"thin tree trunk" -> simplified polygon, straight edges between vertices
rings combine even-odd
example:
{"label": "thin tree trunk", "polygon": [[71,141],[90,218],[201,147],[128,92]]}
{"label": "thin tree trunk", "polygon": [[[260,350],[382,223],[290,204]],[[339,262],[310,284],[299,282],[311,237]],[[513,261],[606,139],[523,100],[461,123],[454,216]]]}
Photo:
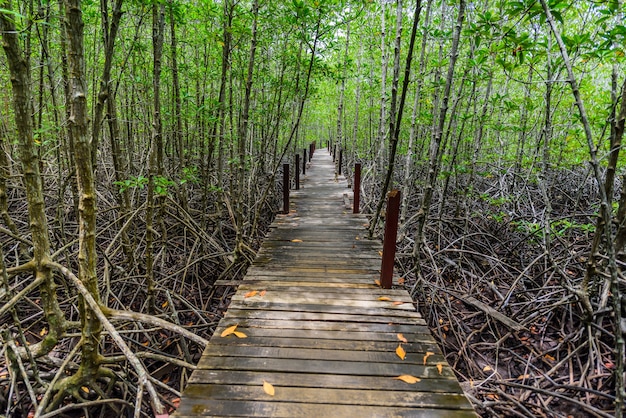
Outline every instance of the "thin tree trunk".
{"label": "thin tree trunk", "polygon": [[161,61],[162,57],[164,24],[164,6],[156,4],[152,8],[153,20],[153,107],[153,129],[149,154],[149,166],[147,196],[146,225],[146,270],[147,292],[147,303],[149,312],[153,314],[156,310],[155,300],[156,286],[154,271],[154,238],[155,234],[154,225],[155,193],[155,177],[160,177],[162,172],[162,128],[160,94]]}
{"label": "thin tree trunk", "polygon": [[581,97],[577,80],[573,73],[572,64],[567,49],[558,29],[553,16],[545,0],[540,1],[550,27],[558,44],[568,75],[568,79],[582,123],[590,156],[590,164],[597,182],[600,199],[600,227],[596,229],[596,234],[603,234],[605,239],[611,291],[613,298],[613,316],[616,335],[615,348],[615,354],[616,366],[614,372],[616,397],[615,402],[616,418],[622,418],[626,394],[624,378],[624,364],[626,355],[624,334],[621,329],[622,325],[622,301],[618,275],[619,271],[617,266],[616,251],[612,229],[610,196],[607,196],[606,188],[603,184],[603,178],[589,120],[587,116],[586,109]]}
{"label": "thin tree trunk", "polygon": [[[29,224],[33,248],[33,258],[29,267],[34,273],[35,280],[43,282],[40,288],[42,307],[50,330],[40,343],[29,347],[35,358],[51,351],[56,345],[60,336],[64,333],[65,319],[59,305],[56,293],[56,287],[51,270],[46,264],[50,259],[50,240],[46,215],[42,180],[40,172],[40,161],[37,155],[33,134],[33,114],[29,54],[22,51],[20,38],[25,34],[17,30],[11,17],[6,13],[0,13],[0,33],[2,37],[2,44],[11,76],[13,103],[22,170],[28,208]],[[11,1],[5,0],[0,3],[2,8],[11,11]]]}
{"label": "thin tree trunk", "polygon": [[391,135],[389,164],[385,180],[383,185],[380,199],[378,203],[375,215],[370,224],[368,233],[370,238],[372,238],[379,219],[380,215],[393,175],[397,145],[399,138],[401,122],[410,78],[410,72],[413,52],[421,8],[421,0],[416,0],[410,43],[407,55],[402,89],[399,106],[397,112],[397,120],[395,120],[396,114],[396,103],[397,87],[399,75],[399,60],[401,39],[402,7],[401,0],[397,0],[396,44],[394,62],[394,77],[392,90],[390,131]]}
{"label": "thin tree trunk", "polygon": [[[95,241],[96,235],[96,195],[91,154],[94,150],[90,147],[88,133],[87,86],[85,75],[84,40],[84,27],[80,0],[66,0],[66,20],[68,39],[68,57],[70,96],[69,134],[74,144],[76,155],[75,159],[79,193],[79,228],[78,277],[96,302],[100,302],[96,269],[97,258]],[[93,383],[97,377],[101,359],[99,348],[102,329],[102,324],[83,298],[79,294],[79,309],[82,328],[81,339],[81,364],[75,379],[77,385],[83,382]]]}
{"label": "thin tree trunk", "polygon": [[[179,176],[184,176],[184,169],[186,165],[185,147],[183,137],[182,104],[181,106],[180,87],[178,65],[178,60],[176,26],[174,11],[174,5],[172,0],[169,0],[169,9],[171,45],[172,86],[174,95],[175,121],[175,128],[173,134],[173,140],[178,159],[177,170]],[[179,188],[179,201],[181,206],[187,213],[189,212],[187,195],[186,190],[186,183],[182,183]]]}
{"label": "thin tree trunk", "polygon": [[[460,0],[458,15],[453,34],[452,44],[449,63],[444,92],[439,113],[431,141],[429,155],[429,162],[427,178],[420,208],[417,214],[417,228],[413,253],[416,268],[419,275],[419,256],[424,240],[424,227],[428,217],[434,188],[441,163],[441,159],[440,148],[444,126],[448,110],[448,104],[452,85],[454,77],[455,66],[458,56],[461,31],[465,16],[465,0]],[[413,292],[417,289],[414,287]]]}

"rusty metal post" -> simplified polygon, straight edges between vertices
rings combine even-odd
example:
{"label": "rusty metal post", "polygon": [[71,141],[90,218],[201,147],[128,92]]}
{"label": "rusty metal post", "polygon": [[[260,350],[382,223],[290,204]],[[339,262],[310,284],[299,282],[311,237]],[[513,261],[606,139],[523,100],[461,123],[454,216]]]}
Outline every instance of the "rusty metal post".
{"label": "rusty metal post", "polygon": [[361,163],[356,163],[355,166],[354,176],[353,193],[353,213],[357,215],[360,211],[360,192],[361,170]]}
{"label": "rusty metal post", "polygon": [[340,150],[339,153],[338,170],[338,174],[340,175],[342,174],[343,150]]}
{"label": "rusty metal post", "polygon": [[306,175],[306,169],[307,155],[307,151],[305,147],[303,150],[303,157],[302,168],[302,172],[303,176]]}
{"label": "rusty metal post", "polygon": [[299,171],[300,163],[300,155],[296,153],[295,157],[296,161],[295,162],[295,168],[294,172],[295,176],[295,190],[299,190],[300,188],[300,169]]}
{"label": "rusty metal post", "polygon": [[383,246],[383,251],[380,280],[382,289],[390,289],[392,286],[392,281],[396,248],[396,243],[400,202],[400,198],[401,194],[399,190],[392,190],[387,195],[387,204],[385,226]]}
{"label": "rusty metal post", "polygon": [[283,164],[283,213],[288,215],[289,211],[289,188],[290,184],[289,169],[289,164]]}

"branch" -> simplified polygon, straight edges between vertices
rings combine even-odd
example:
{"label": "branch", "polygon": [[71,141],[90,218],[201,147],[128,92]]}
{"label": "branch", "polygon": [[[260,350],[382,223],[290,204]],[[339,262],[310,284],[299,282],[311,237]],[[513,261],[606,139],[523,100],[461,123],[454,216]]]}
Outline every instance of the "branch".
{"label": "branch", "polygon": [[204,348],[208,343],[209,341],[195,334],[180,326],[155,316],[134,312],[112,309],[105,307],[100,307],[101,311],[105,314],[107,318],[118,320],[126,320],[136,322],[141,322],[153,325],[179,334],[199,344]]}
{"label": "branch", "polygon": [[65,267],[57,263],[48,261],[47,266],[56,270],[67,278],[77,289],[84,298],[86,302],[123,353],[136,371],[141,386],[145,386],[150,396],[153,409],[158,414],[162,414],[165,408],[160,401],[157,393],[154,387],[150,381],[146,370],[141,362],[124,341],[113,325],[107,318],[103,312],[101,307],[96,301],[89,291],[75,274]]}

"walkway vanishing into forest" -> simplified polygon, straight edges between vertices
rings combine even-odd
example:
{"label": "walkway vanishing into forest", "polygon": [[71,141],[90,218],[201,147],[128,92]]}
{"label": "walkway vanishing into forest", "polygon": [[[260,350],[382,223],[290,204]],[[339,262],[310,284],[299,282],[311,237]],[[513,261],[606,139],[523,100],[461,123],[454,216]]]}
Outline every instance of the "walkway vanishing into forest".
{"label": "walkway vanishing into forest", "polygon": [[[184,392],[176,416],[317,417],[441,417],[445,416],[464,417],[476,416],[407,292],[399,289],[383,290],[376,284],[381,264],[380,243],[366,239],[367,217],[353,214],[344,201],[344,193],[351,192],[344,178],[335,178],[333,161],[326,150],[316,151],[301,190],[291,194],[291,212],[286,215],[278,215],[253,264],[238,289],[224,318],[220,322]],[[417,381],[411,384],[396,378],[403,375],[410,382],[413,376]]]}

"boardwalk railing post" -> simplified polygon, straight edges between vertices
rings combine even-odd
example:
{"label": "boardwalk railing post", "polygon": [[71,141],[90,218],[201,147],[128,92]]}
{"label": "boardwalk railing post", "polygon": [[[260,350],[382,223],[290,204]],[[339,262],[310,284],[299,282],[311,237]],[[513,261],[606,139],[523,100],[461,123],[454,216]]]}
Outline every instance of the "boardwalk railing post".
{"label": "boardwalk railing post", "polygon": [[289,164],[283,164],[283,213],[288,215],[289,211],[289,188],[290,184],[289,169]]}
{"label": "boardwalk railing post", "polygon": [[300,163],[300,155],[296,153],[295,157],[296,159],[295,164],[295,168],[294,172],[295,176],[295,190],[299,190],[300,188],[300,169],[299,171]]}
{"label": "boardwalk railing post", "polygon": [[312,142],[309,146],[309,162],[310,162],[313,156],[314,150],[313,144]]}
{"label": "boardwalk railing post", "polygon": [[333,157],[333,162],[335,162],[336,158],[336,147],[337,149],[336,143],[333,147],[332,155]]}
{"label": "boardwalk railing post", "polygon": [[358,214],[360,210],[360,191],[361,169],[361,163],[356,163],[355,166],[354,176],[353,195],[353,213]]}
{"label": "boardwalk railing post", "polygon": [[306,169],[307,155],[307,151],[305,147],[303,150],[302,173],[304,177],[305,174],[306,176]]}
{"label": "boardwalk railing post", "polygon": [[381,268],[381,276],[380,280],[382,289],[390,289],[392,286],[392,280],[396,248],[396,241],[397,235],[400,200],[401,194],[399,190],[392,190],[387,195],[387,204],[385,226],[383,246],[383,252]]}
{"label": "boardwalk railing post", "polygon": [[340,175],[342,174],[343,150],[340,149],[339,153],[338,170],[338,174]]}

